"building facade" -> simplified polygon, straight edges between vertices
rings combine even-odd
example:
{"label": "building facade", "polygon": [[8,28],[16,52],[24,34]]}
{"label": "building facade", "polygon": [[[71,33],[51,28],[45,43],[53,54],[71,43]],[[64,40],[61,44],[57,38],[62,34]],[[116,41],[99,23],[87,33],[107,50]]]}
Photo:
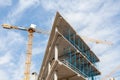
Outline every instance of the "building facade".
{"label": "building facade", "polygon": [[38,80],[96,80],[95,77],[101,74],[97,67],[97,63],[100,61],[96,55],[92,52],[88,46],[76,32],[68,23],[61,15],[57,12],[53,26],[51,32],[48,43],[45,54],[43,61],[38,78]]}

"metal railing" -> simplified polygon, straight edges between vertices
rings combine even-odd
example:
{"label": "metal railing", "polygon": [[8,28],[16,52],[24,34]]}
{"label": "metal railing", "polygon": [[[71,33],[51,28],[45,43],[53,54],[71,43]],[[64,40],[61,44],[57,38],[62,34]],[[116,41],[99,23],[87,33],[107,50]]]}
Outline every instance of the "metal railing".
{"label": "metal railing", "polygon": [[81,69],[79,69],[66,60],[61,60],[62,64],[63,63],[76,72],[85,77],[89,77],[81,71],[79,70]]}

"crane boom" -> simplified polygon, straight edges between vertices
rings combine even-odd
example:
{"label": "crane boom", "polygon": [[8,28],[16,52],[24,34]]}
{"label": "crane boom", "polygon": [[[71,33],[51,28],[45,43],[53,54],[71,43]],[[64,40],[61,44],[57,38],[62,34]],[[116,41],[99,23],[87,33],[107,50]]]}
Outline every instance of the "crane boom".
{"label": "crane boom", "polygon": [[50,31],[46,31],[41,29],[36,29],[35,31],[36,33],[40,33],[48,35],[50,34]]}
{"label": "crane boom", "polygon": [[81,36],[83,40],[87,41],[94,42],[97,44],[105,44],[112,45],[114,43],[110,42],[101,40],[90,38],[89,38],[85,36]]}
{"label": "crane boom", "polygon": [[116,71],[120,69],[120,65],[119,65],[114,69],[107,75],[100,80],[105,80],[113,75]]}
{"label": "crane boom", "polygon": [[[27,31],[30,29],[28,28],[22,27],[14,26],[7,24],[2,24],[3,28],[8,29],[15,29]],[[40,29],[37,29],[33,28],[33,27],[31,28],[35,30],[33,31],[37,33],[45,34],[49,35],[50,33],[51,32]],[[33,23],[32,26],[34,26]]]}
{"label": "crane boom", "polygon": [[3,28],[8,29],[14,29],[23,30],[27,31],[28,29],[27,28],[14,26],[7,24],[3,24],[3,26],[2,24]]}

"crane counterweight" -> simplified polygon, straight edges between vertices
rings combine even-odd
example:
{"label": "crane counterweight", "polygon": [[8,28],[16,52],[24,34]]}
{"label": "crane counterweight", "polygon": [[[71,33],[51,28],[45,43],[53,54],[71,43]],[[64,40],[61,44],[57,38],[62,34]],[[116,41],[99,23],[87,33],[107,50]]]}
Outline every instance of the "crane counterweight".
{"label": "crane counterweight", "polygon": [[36,31],[34,30],[36,29],[30,28],[29,27],[28,32],[32,33]]}

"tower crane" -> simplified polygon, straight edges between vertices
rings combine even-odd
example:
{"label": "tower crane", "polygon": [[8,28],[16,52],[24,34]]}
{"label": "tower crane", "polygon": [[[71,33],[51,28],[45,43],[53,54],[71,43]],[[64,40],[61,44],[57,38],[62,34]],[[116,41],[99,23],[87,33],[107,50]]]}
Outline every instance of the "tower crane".
{"label": "tower crane", "polygon": [[102,78],[101,80],[106,80],[106,79],[111,77],[116,71],[120,70],[120,65],[118,65],[118,66],[114,68],[111,72]]}
{"label": "tower crane", "polygon": [[49,34],[49,32],[39,29],[36,29],[36,25],[32,24],[31,24],[29,28],[21,27],[11,25],[7,24],[3,24],[3,26],[2,24],[3,28],[8,29],[13,29],[27,31],[28,33],[28,41],[27,48],[27,52],[26,56],[27,54],[26,58],[25,67],[24,76],[24,80],[30,80],[30,67],[31,63],[32,49],[32,43],[33,37],[33,33],[47,34]]}
{"label": "tower crane", "polygon": [[[25,69],[24,73],[25,77],[24,75],[24,80],[30,80],[30,67],[31,63],[32,51],[32,47],[33,33],[37,33],[50,35],[49,34],[49,33],[50,32],[39,29],[36,29],[36,25],[32,24],[31,24],[29,28],[22,27],[10,25],[8,24],[3,24],[3,26],[2,24],[3,28],[8,29],[13,29],[27,31],[28,33],[28,40],[27,49],[27,53],[25,65]],[[83,39],[88,41],[97,43],[98,45],[98,43],[107,44],[113,44],[110,42],[104,41],[90,38],[83,36],[82,37]]]}
{"label": "tower crane", "polygon": [[113,45],[113,43],[105,40],[101,40],[90,38],[89,38],[85,36],[81,36],[81,37],[83,40],[93,42],[97,44],[102,44]]}

